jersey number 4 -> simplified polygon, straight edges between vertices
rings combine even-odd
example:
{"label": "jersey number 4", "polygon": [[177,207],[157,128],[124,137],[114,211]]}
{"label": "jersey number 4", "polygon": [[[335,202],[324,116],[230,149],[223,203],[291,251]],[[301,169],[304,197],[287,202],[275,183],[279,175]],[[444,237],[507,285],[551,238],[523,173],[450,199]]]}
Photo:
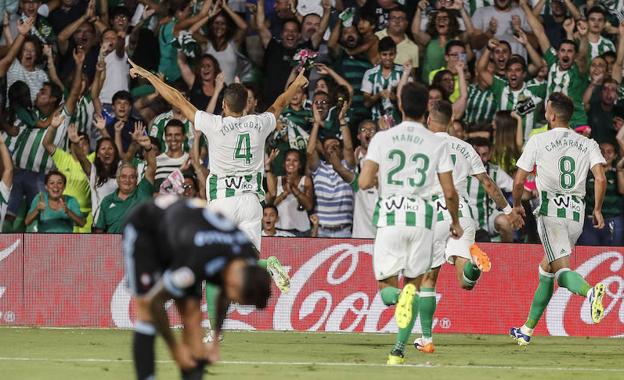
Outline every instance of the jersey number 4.
{"label": "jersey number 4", "polygon": [[243,133],[238,135],[236,145],[234,156],[235,159],[244,160],[246,165],[251,164],[252,158],[252,153],[249,133]]}
{"label": "jersey number 4", "polygon": [[[411,187],[420,187],[424,185],[426,181],[426,173],[429,167],[429,159],[426,155],[419,153],[410,156],[410,161],[414,163],[415,169],[415,177],[408,177],[408,182]],[[398,157],[398,164],[393,167],[388,173],[387,181],[389,185],[403,186],[405,182],[392,178],[404,169],[406,161],[406,157],[404,152],[400,150],[393,150],[389,152],[388,157],[392,162]]]}

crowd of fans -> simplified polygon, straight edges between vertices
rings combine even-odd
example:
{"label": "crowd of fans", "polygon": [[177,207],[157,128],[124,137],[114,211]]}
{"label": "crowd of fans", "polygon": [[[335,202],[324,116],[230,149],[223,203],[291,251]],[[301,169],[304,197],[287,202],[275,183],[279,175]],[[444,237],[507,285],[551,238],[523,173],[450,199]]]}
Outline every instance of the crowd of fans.
{"label": "crowd of fans", "polygon": [[[561,90],[575,101],[572,129],[597,141],[606,160],[607,194],[603,208],[607,229],[596,231],[588,220],[580,242],[592,245],[624,245],[624,88],[622,84],[624,53],[624,0],[615,0],[275,0],[89,0],[4,0],[0,5],[4,17],[0,53],[1,100],[0,135],[2,232],[120,232],[123,217],[132,206],[161,192],[205,197],[209,143],[177,109],[172,109],[146,81],[130,78],[128,59],[160,75],[200,109],[220,114],[223,88],[233,82],[243,83],[248,90],[247,114],[264,111],[294,78],[298,69],[306,69],[311,84],[294,97],[278,121],[285,127],[271,135],[266,143],[264,236],[374,237],[373,212],[378,193],[357,188],[358,170],[374,134],[401,122],[396,93],[400,82],[417,81],[429,86],[429,103],[445,98],[453,103],[451,134],[471,142],[480,155],[490,175],[504,191],[511,191],[516,161],[530,136],[545,131],[544,104],[548,94]],[[536,228],[530,219],[523,231],[514,232],[478,182],[469,180],[467,189],[480,229],[476,240],[537,242]],[[525,208],[535,209],[537,196],[534,182],[526,182]],[[593,208],[593,181],[587,181],[587,218]]]}

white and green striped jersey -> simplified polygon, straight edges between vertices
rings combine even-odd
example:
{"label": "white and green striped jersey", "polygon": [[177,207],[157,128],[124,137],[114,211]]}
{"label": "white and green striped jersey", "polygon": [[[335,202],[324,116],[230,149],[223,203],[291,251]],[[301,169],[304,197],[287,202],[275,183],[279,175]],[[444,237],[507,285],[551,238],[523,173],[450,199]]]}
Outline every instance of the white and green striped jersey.
{"label": "white and green striped jersey", "polygon": [[[170,120],[175,119],[173,111],[168,111],[170,112],[163,113],[155,117],[152,122],[152,125],[149,130],[149,135],[158,139],[161,143],[161,148],[164,153],[167,149],[165,138],[165,127]],[[193,124],[188,120],[179,120],[183,122],[184,128],[185,140],[183,144],[183,148],[185,152],[190,152],[194,138],[194,131]]]}
{"label": "white and green striped jersey", "polygon": [[[366,71],[362,79],[361,92],[375,95],[385,90],[391,90],[397,88],[403,72],[403,66],[395,64],[387,78],[382,75],[383,70],[380,64]],[[380,116],[384,114],[384,110],[387,108],[394,110],[395,106],[387,99],[383,98],[371,108],[372,120],[377,120]]]}
{"label": "white and green striped jersey", "polygon": [[566,128],[555,128],[546,132],[532,136],[527,143],[521,156],[517,162],[517,167],[530,173],[536,167],[536,185],[540,198],[540,205],[537,211],[538,215],[550,216],[579,221],[583,219],[584,207],[583,199],[586,191],[586,181],[589,170],[596,165],[601,165],[606,163],[596,142]]}
{"label": "white and green striped jersey", "polygon": [[590,41],[590,60],[594,59],[594,58],[603,54],[606,52],[611,51],[615,52],[616,50],[614,43],[610,40],[600,35],[598,42],[594,43]]}
{"label": "white and green striped jersey", "polygon": [[72,119],[73,119],[78,131],[87,134],[89,138],[93,140],[92,127],[94,118],[94,114],[95,110],[93,101],[90,94],[81,96],[77,103],[75,113]]}
{"label": "white and green striped jersey", "polygon": [[528,140],[535,123],[535,119],[539,111],[539,106],[543,100],[539,95],[539,87],[528,87],[526,83],[518,90],[512,90],[507,81],[498,77],[494,77],[493,83],[491,87],[493,93],[498,100],[499,106],[498,110],[503,110],[516,111],[519,106],[532,106],[533,110],[523,116],[524,141]]}
{"label": "white and green striped jersey", "polygon": [[11,189],[4,181],[0,180],[0,232],[2,232],[3,224],[7,209],[9,197],[11,190]]}
{"label": "white and green striped jersey", "polygon": [[[497,207],[494,201],[488,195],[481,183],[475,177],[468,177],[466,182],[467,198],[475,219],[481,229],[487,229],[490,217],[495,214]],[[495,184],[504,192],[511,192],[513,189],[513,179],[497,165],[489,163],[486,168],[487,173]]]}
{"label": "white and green striped jersey", "polygon": [[209,200],[231,197],[247,193],[256,193],[262,200],[264,196],[262,181],[264,171],[264,156],[265,140],[276,127],[276,120],[273,113],[268,112],[237,117],[224,117],[201,111],[195,113],[194,127],[206,136],[209,146],[209,165],[210,175],[207,180],[207,192]]}
{"label": "white and green striped jersey", "polygon": [[[21,126],[19,135],[13,149],[13,159],[16,167],[40,173],[47,173],[54,165],[53,161],[43,146],[42,141],[48,128],[32,128],[25,126]],[[64,147],[67,135],[67,128],[70,122],[70,116],[64,106],[61,113],[65,117],[62,124],[58,129],[54,141],[54,145]],[[46,119],[35,109],[36,116],[42,120]]]}
{"label": "white and green striped jersey", "polygon": [[[435,135],[443,138],[447,145],[453,166],[453,181],[458,194],[460,198],[461,217],[472,217],[472,214],[465,200],[468,196],[467,191],[467,178],[480,174],[485,173],[485,168],[479,156],[472,146],[464,141],[452,136],[447,133],[440,132]],[[435,179],[433,200],[436,206],[437,220],[450,220],[450,215],[446,207],[442,188],[437,177]]]}
{"label": "white and green striped jersey", "polygon": [[430,201],[435,192],[434,184],[438,174],[453,171],[453,165],[444,139],[428,130],[420,123],[405,121],[394,127],[377,133],[370,142],[366,159],[378,164],[378,185],[380,198],[375,209],[374,220],[378,227],[393,225],[422,226],[430,229],[433,216],[433,208]]}
{"label": "white and green striped jersey", "polygon": [[493,93],[490,89],[482,90],[477,84],[470,84],[468,87],[468,94],[465,115],[463,119],[468,125],[484,122],[491,122],[497,109],[498,105],[497,101]]}

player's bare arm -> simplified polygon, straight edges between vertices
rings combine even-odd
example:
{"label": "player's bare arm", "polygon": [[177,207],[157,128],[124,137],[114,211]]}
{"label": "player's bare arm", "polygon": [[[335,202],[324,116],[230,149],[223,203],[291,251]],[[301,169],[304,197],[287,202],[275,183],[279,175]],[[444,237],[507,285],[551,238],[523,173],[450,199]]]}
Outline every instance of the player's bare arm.
{"label": "player's bare arm", "polygon": [[513,208],[514,210],[524,217],[526,215],[523,207],[521,203],[523,192],[524,194],[524,184],[529,173],[520,168],[519,167],[514,178],[514,183],[512,192]]}
{"label": "player's bare arm", "polygon": [[452,175],[452,172],[447,172],[438,174],[439,181],[443,191],[447,208],[452,220],[450,230],[452,237],[456,239],[460,238],[463,234],[463,230],[459,222],[459,215],[458,211],[459,203],[459,197],[455,188]]}
{"label": "player's bare arm", "polygon": [[358,181],[358,185],[360,189],[365,190],[371,188],[375,186],[377,181],[377,174],[379,166],[378,164],[374,162],[369,160],[365,160]]}
{"label": "player's bare arm", "polygon": [[594,177],[594,191],[595,201],[593,213],[593,224],[596,229],[602,229],[605,225],[603,216],[601,210],[605,195],[607,182],[606,181],[606,177],[604,171],[604,167],[600,164],[592,166],[591,170]]}
{"label": "player's bare arm", "polygon": [[475,176],[479,181],[491,199],[496,203],[497,207],[503,211],[514,228],[521,228],[524,224],[523,217],[515,210],[510,206],[498,185],[495,183],[487,173],[476,174]]}
{"label": "player's bare arm", "polygon": [[133,62],[132,60],[128,60],[131,66],[130,74],[133,78],[139,76],[144,78],[150,82],[155,87],[157,92],[173,107],[180,109],[181,113],[189,120],[194,120],[196,112],[198,111],[196,107],[191,104],[180,92],[165,83],[159,77]]}

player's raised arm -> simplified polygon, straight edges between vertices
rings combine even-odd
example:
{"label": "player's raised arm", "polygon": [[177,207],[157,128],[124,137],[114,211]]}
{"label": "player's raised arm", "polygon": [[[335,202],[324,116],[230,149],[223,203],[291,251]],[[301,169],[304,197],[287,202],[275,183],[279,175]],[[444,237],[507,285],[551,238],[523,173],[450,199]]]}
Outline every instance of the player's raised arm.
{"label": "player's raised arm", "polygon": [[2,136],[0,136],[0,161],[2,164],[3,171],[2,172],[0,178],[4,183],[7,187],[11,188],[13,180],[13,163],[11,155],[6,145]]}
{"label": "player's raised arm", "polygon": [[308,85],[308,81],[305,75],[305,71],[301,70],[299,74],[286,90],[287,91],[283,92],[267,110],[267,112],[274,113],[276,120],[281,114],[283,109],[289,104],[291,99],[299,88],[303,88]]}
{"label": "player's raised arm", "polygon": [[128,61],[132,67],[130,73],[132,77],[140,76],[148,80],[156,89],[156,90],[172,107],[180,109],[181,113],[189,120],[194,120],[197,108],[190,103],[180,92],[163,82],[159,77],[138,65],[131,60]]}

